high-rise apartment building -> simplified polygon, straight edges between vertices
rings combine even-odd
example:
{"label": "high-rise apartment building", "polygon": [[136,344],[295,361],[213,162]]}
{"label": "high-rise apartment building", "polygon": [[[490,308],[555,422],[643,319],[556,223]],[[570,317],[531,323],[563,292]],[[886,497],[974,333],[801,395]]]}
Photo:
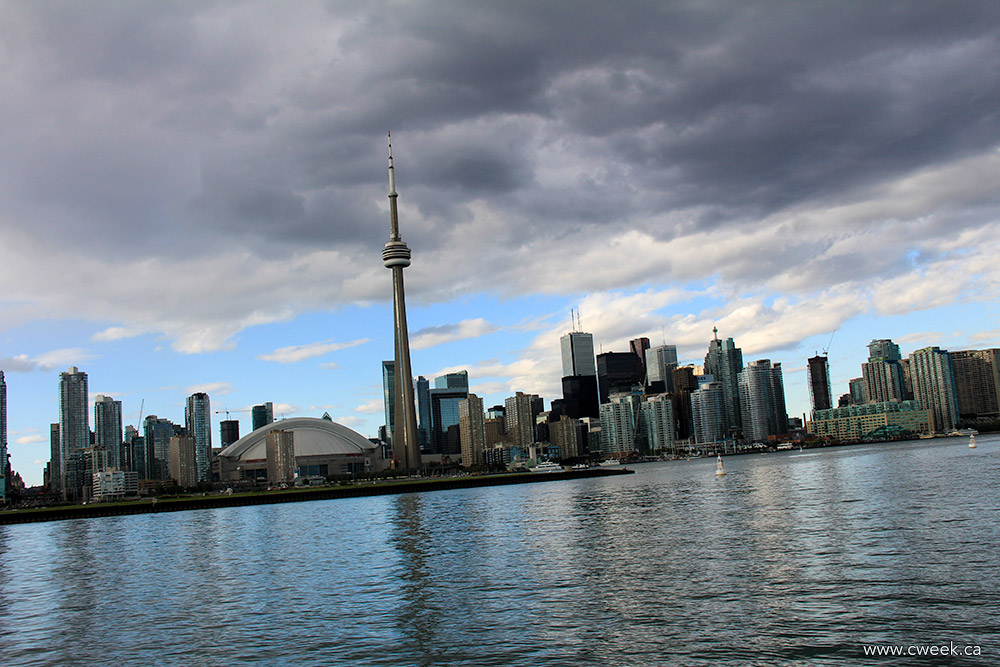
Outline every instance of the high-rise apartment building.
{"label": "high-rise apartment building", "polygon": [[932,411],[934,422],[934,430],[939,433],[946,433],[955,429],[959,418],[958,406],[951,357],[948,351],[932,346],[915,351],[909,355],[915,398],[922,407]]}
{"label": "high-rise apartment building", "polygon": [[170,478],[182,488],[189,488],[195,486],[198,481],[196,438],[189,435],[175,435],[170,437],[168,444]]}
{"label": "high-rise apartment building", "polygon": [[486,461],[483,452],[486,448],[485,411],[484,413],[483,399],[471,392],[467,397],[459,402],[459,429],[461,449],[462,466],[469,467],[482,464]]}
{"label": "high-rise apartment building", "polygon": [[993,419],[1000,417],[1000,349],[993,348],[982,350],[951,351],[951,357],[955,381],[959,415],[964,419],[988,418]]}
{"label": "high-rise apartment building", "polygon": [[870,354],[868,362],[862,364],[862,369],[866,402],[873,402],[877,403],[906,400],[903,379],[903,370],[899,363],[901,358],[898,345],[887,339],[875,339],[869,345]]}
{"label": "high-rise apartment building", "polygon": [[591,333],[579,332],[570,332],[560,337],[563,377],[583,375],[588,375],[592,376],[597,374],[595,359],[593,336]]}
{"label": "high-rise apartment building", "polygon": [[643,430],[646,436],[648,449],[650,453],[673,451],[674,447],[674,422],[673,405],[671,400],[666,394],[657,394],[646,398],[640,405],[640,415],[644,426]]}
{"label": "high-rise apartment building", "polygon": [[197,392],[187,398],[185,413],[185,427],[188,435],[195,437],[197,481],[202,482],[210,480],[210,469],[212,454],[211,421],[210,398],[205,392]]}
{"label": "high-rise apartment building", "polygon": [[88,400],[88,375],[75,367],[70,367],[67,371],[60,374],[59,393],[59,407],[60,411],[59,428],[60,468],[57,474],[64,497],[75,500],[81,499],[84,493],[83,489],[92,486],[92,480],[86,477],[84,451],[90,447],[90,438]]}
{"label": "high-rise apartment building", "polygon": [[168,480],[173,478],[170,466],[170,439],[181,432],[180,427],[169,420],[159,418],[155,415],[149,415],[144,420],[144,440],[146,459],[146,473],[148,479],[157,480]]}
{"label": "high-rise apartment building", "polygon": [[603,453],[621,454],[630,453],[638,449],[640,420],[639,413],[640,395],[631,393],[616,393],[610,397],[608,402],[602,403],[600,408],[601,446]]}
{"label": "high-rise apartment building", "polygon": [[771,364],[770,360],[763,359],[749,363],[739,376],[740,400],[743,413],[743,427],[744,437],[747,442],[767,442],[770,436],[782,435],[788,432],[788,424],[783,387],[783,381],[780,363]]}
{"label": "high-rise apartment building", "polygon": [[224,448],[240,439],[240,429],[238,420],[227,420],[220,421],[220,446]]}
{"label": "high-rise apartment building", "polygon": [[727,430],[734,433],[744,428],[742,421],[744,411],[740,404],[741,395],[738,378],[743,368],[742,350],[736,346],[733,337],[721,341],[717,335],[717,328],[713,328],[714,339],[710,341],[708,351],[705,358],[704,373],[712,375],[715,381],[722,385]]}
{"label": "high-rise apartment building", "polygon": [[276,429],[267,433],[265,441],[265,449],[267,461],[267,479],[270,484],[289,484],[295,482],[296,464],[294,445],[294,431]]}
{"label": "high-rise apartment building", "polygon": [[701,386],[695,391],[690,394],[694,441],[699,444],[720,442],[726,439],[729,434],[727,425],[722,384],[718,382],[710,382]]}
{"label": "high-rise apartment building", "polygon": [[3,371],[0,369],[0,504],[6,503],[8,495],[8,463],[7,422],[7,388]]}
{"label": "high-rise apartment building", "polygon": [[107,467],[115,469],[124,469],[121,455],[123,442],[122,411],[122,402],[104,395],[95,396],[94,413],[95,437],[94,446],[106,452]]}
{"label": "high-rise apartment building", "polygon": [[504,420],[506,437],[511,444],[525,451],[535,442],[534,432],[536,417],[540,410],[535,399],[538,399],[537,395],[516,392],[515,396],[509,397],[505,400]]}
{"label": "high-rise apartment building", "polygon": [[832,408],[831,385],[829,373],[828,358],[824,355],[818,355],[807,360],[808,378],[811,404],[813,410]]}

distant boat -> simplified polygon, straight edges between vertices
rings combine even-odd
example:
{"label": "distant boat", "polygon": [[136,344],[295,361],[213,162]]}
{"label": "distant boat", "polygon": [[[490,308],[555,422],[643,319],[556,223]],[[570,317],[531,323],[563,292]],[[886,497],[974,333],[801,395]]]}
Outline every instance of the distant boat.
{"label": "distant boat", "polygon": [[536,466],[527,468],[530,473],[542,473],[563,472],[564,468],[560,465],[549,461],[539,462]]}
{"label": "distant boat", "polygon": [[723,461],[720,453],[717,457],[717,466],[716,475],[721,476],[726,474],[726,471],[724,470]]}
{"label": "distant boat", "polygon": [[976,448],[977,446],[974,433],[973,435],[972,433],[970,436],[969,444],[969,448]]}
{"label": "distant boat", "polygon": [[600,466],[606,467],[607,466],[616,466],[621,464],[620,460],[616,459],[608,459],[600,462]]}

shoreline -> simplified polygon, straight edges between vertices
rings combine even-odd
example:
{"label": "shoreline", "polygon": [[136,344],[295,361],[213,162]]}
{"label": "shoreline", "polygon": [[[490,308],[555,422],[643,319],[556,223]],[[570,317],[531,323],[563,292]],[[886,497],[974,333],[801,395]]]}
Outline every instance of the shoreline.
{"label": "shoreline", "polygon": [[12,510],[0,512],[0,525],[8,525],[38,522],[219,508],[359,497],[518,484],[613,476],[634,473],[631,469],[623,468],[592,468],[549,473],[512,473],[448,478],[408,480],[268,491],[183,497],[153,501],[149,499],[103,503]]}

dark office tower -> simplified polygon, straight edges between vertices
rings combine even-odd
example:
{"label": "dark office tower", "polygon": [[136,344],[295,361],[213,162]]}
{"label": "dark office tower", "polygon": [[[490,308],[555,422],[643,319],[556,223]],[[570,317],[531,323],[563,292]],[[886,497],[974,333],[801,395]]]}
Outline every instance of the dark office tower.
{"label": "dark office tower", "polygon": [[64,492],[63,482],[59,473],[62,469],[60,434],[60,427],[58,423],[50,424],[50,437],[49,490],[53,493],[62,496]]}
{"label": "dark office tower", "polygon": [[906,397],[903,380],[903,371],[899,362],[901,358],[898,345],[887,339],[878,339],[872,341],[869,345],[870,354],[868,362],[862,364],[862,369],[865,388],[865,396],[866,402],[877,403],[904,401]]}
{"label": "dark office tower", "polygon": [[174,436],[179,434],[181,429],[169,420],[159,418],[155,415],[148,415],[143,422],[147,478],[155,480],[171,480],[169,467],[170,439]]}
{"label": "dark office tower", "polygon": [[864,378],[851,378],[848,383],[849,389],[850,405],[861,405],[868,402],[866,384]]}
{"label": "dark office tower", "polygon": [[783,386],[783,381],[780,363],[771,364],[770,360],[763,359],[749,363],[739,376],[739,383],[744,435],[747,442],[767,442],[770,436],[782,435],[788,432],[788,423]]}
{"label": "dark office tower", "polygon": [[584,417],[599,418],[599,397],[596,376],[570,376],[562,378],[563,399],[562,404],[562,414],[574,419],[578,419]]}
{"label": "dark office tower", "polygon": [[469,397],[468,388],[455,387],[457,388],[435,388],[429,390],[431,419],[430,440],[430,453],[449,455],[456,455],[461,453],[460,442],[449,436],[449,429],[460,424],[460,403]]}
{"label": "dark office tower", "polygon": [[124,469],[121,457],[121,452],[123,440],[122,413],[122,403],[110,397],[99,394],[95,399],[94,409],[95,423],[95,447],[106,452],[108,468]]}
{"label": "dark office tower", "polygon": [[967,419],[985,418],[994,419],[1000,416],[1000,349],[995,349],[956,351],[951,353],[960,418]]}
{"label": "dark office tower", "polygon": [[648,338],[644,337],[629,340],[630,351],[639,358],[640,363],[643,369],[643,384],[645,384],[647,371],[646,360],[646,354],[650,347],[650,342]]}
{"label": "dark office tower", "polygon": [[7,406],[6,385],[3,371],[0,369],[0,504],[6,503],[8,492],[7,467],[7,459],[8,455],[7,446]]}
{"label": "dark office tower", "polygon": [[382,366],[383,388],[385,423],[388,441],[391,445],[393,436],[393,429],[395,421],[395,362],[391,360],[382,360]]}
{"label": "dark office tower", "polygon": [[[415,382],[416,392],[418,427],[418,437],[421,451],[429,451],[429,436],[431,427],[430,406],[430,384],[428,380],[422,376],[418,376]],[[390,401],[389,394],[386,398],[387,404]]]}
{"label": "dark office tower", "polygon": [[608,402],[610,394],[623,392],[630,393],[635,385],[643,386],[645,378],[644,368],[638,356],[630,352],[626,353],[609,352],[596,356],[599,395],[601,403]]}
{"label": "dark office tower", "polygon": [[209,481],[212,452],[210,397],[205,393],[199,392],[187,397],[185,413],[185,426],[187,435],[195,438],[195,473],[198,482]]}
{"label": "dark office tower", "polygon": [[463,370],[453,373],[451,373],[435,378],[435,389],[455,389],[468,391],[469,387],[468,372]]}
{"label": "dark office tower", "polygon": [[674,389],[672,395],[673,411],[677,427],[676,437],[678,441],[685,440],[694,435],[693,416],[691,398],[693,393],[699,389],[693,366],[676,367],[672,372],[672,378]]}
{"label": "dark office tower", "polygon": [[273,409],[273,404],[270,402],[259,405],[253,406],[251,410],[252,426],[252,430],[256,430],[274,422]]}
{"label": "dark office tower", "polygon": [[414,397],[406,314],[403,270],[411,264],[411,251],[400,236],[394,171],[390,137],[388,165],[390,217],[390,240],[385,245],[382,253],[383,265],[392,271],[394,314],[394,332],[395,390],[393,398],[395,421],[395,431],[392,435],[392,441],[395,464],[402,469],[413,470],[422,467]]}
{"label": "dark office tower", "polygon": [[813,410],[830,409],[832,405],[828,361],[826,356],[819,355],[808,359],[808,370],[810,397]]}
{"label": "dark office tower", "polygon": [[742,350],[735,346],[734,339],[720,340],[717,335],[717,328],[713,328],[714,339],[709,343],[709,348],[705,358],[704,372],[713,376],[715,381],[722,385],[723,397],[725,408],[726,423],[730,433],[734,433],[742,429],[742,415],[738,377],[743,368]]}
{"label": "dark office tower", "polygon": [[239,440],[239,420],[225,420],[220,423],[220,446],[224,448],[236,441]]}
{"label": "dark office tower", "polygon": [[59,423],[60,471],[52,476],[60,478],[60,485],[65,497],[75,500],[80,499],[85,482],[83,472],[83,452],[90,447],[90,438],[88,402],[88,383],[87,374],[79,371],[78,367],[70,367],[67,371],[60,374],[60,418]]}

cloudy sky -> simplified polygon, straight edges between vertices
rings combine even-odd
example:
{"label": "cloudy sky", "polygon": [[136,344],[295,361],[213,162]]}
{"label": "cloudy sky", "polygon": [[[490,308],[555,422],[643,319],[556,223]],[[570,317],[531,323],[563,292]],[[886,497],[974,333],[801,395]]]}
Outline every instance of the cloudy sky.
{"label": "cloudy sky", "polygon": [[122,400],[127,423],[152,413],[182,423],[184,396],[203,389],[249,431],[249,405],[272,400],[279,416],[323,414],[373,436],[382,420],[380,360],[392,357],[391,283],[379,255],[388,235],[386,130],[392,131],[402,234],[415,255],[406,273],[414,372],[428,377],[468,368],[473,388],[491,405],[517,390],[559,396],[558,336],[570,329],[571,307],[603,351],[623,351],[634,336],[678,345],[682,360],[701,364],[714,325],[752,358],[783,362],[789,413],[809,410],[804,360],[827,346],[836,395],[858,374],[872,338],[893,338],[906,353],[929,344],[953,350],[1000,346],[997,300],[1000,181],[1000,4],[993,2],[510,2],[0,2],[0,365],[8,384],[8,435],[13,464],[29,483],[39,483],[48,452],[48,424],[58,420],[58,373],[73,364],[88,372],[90,391]]}

